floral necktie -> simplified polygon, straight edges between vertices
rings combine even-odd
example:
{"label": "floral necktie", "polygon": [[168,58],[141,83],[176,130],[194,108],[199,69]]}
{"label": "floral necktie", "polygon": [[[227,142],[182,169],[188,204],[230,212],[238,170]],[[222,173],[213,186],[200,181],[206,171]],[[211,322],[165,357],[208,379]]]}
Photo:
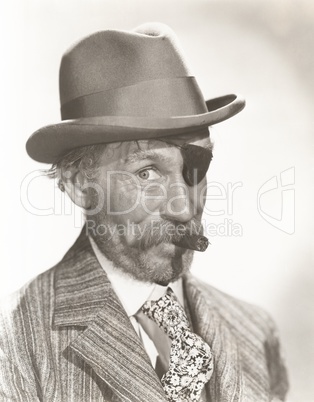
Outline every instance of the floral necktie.
{"label": "floral necktie", "polygon": [[162,376],[161,381],[167,397],[170,402],[185,402],[198,401],[204,386],[209,380],[213,371],[213,360],[210,347],[205,343],[201,337],[192,332],[186,314],[170,287],[168,288],[166,294],[157,301],[147,301],[142,307],[142,311],[160,327],[162,328],[172,341],[171,345],[170,356],[169,370]]}

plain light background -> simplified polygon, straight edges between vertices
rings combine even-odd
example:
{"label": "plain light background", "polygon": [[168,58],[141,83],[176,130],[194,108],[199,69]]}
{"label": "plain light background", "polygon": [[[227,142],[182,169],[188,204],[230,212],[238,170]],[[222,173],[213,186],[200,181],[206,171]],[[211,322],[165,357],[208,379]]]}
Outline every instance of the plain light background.
{"label": "plain light background", "polygon": [[[75,41],[90,33],[105,29],[131,29],[144,22],[159,21],[170,25],[179,37],[190,66],[206,98],[234,92],[243,94],[248,102],[245,110],[235,117],[214,127],[215,154],[208,176],[212,191],[221,200],[211,201],[207,207],[217,214],[205,214],[207,223],[220,232],[210,237],[211,245],[207,252],[196,256],[193,271],[199,277],[224,291],[265,308],[277,322],[290,375],[291,389],[288,401],[305,402],[314,400],[313,242],[313,131],[314,7],[311,0],[236,1],[174,0],[46,1],[23,0],[11,2],[1,13],[1,74],[2,156],[0,161],[1,181],[1,258],[0,295],[8,294],[36,275],[57,263],[78,235],[81,226],[80,215],[60,193],[53,182],[38,174],[38,170],[47,167],[31,160],[25,153],[25,142],[30,134],[41,126],[59,121],[58,70],[62,54]],[[223,190],[235,186],[228,203],[224,198]]]}

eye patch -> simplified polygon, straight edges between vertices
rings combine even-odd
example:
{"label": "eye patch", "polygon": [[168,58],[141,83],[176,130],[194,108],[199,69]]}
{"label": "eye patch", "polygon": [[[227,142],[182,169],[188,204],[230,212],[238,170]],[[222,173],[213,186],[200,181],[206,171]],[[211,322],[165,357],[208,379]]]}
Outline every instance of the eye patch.
{"label": "eye patch", "polygon": [[182,174],[185,181],[189,186],[194,186],[198,184],[204,178],[206,174],[213,156],[212,151],[206,148],[190,144],[183,144],[180,148],[183,159],[183,167]]}

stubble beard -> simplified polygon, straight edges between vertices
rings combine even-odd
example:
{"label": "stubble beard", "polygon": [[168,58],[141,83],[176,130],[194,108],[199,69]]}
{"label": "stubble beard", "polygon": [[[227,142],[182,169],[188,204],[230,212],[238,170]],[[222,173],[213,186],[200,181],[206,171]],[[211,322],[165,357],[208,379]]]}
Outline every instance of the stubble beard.
{"label": "stubble beard", "polygon": [[102,253],[112,262],[115,268],[142,282],[157,283],[165,286],[165,285],[178,279],[184,274],[188,272],[192,263],[194,251],[190,250],[184,249],[162,241],[157,244],[148,243],[143,248],[143,243],[139,243],[133,246],[128,245],[125,236],[120,234],[114,230],[115,226],[107,215],[102,210],[94,215],[87,218],[92,221],[94,228],[101,227],[108,229],[100,235],[95,231],[90,231],[89,234],[93,239]]}

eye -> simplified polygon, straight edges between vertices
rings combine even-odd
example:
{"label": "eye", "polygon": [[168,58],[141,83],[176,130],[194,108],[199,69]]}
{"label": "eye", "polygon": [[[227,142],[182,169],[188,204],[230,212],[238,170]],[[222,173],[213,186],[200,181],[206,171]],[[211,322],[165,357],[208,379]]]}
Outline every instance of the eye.
{"label": "eye", "polygon": [[149,167],[144,169],[143,169],[137,173],[138,177],[142,180],[146,181],[151,180],[156,180],[160,178],[161,176],[153,167]]}

